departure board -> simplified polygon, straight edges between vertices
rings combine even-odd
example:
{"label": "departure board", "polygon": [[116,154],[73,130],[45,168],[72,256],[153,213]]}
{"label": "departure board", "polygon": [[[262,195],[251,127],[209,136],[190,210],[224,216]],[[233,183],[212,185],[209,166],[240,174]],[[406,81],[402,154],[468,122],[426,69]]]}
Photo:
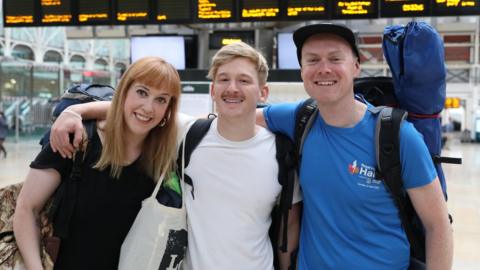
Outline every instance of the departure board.
{"label": "departure board", "polygon": [[72,23],[71,0],[40,0],[40,18],[41,22],[45,25],[68,25]]}
{"label": "departure board", "polygon": [[380,13],[382,17],[406,17],[425,16],[429,16],[431,12],[430,5],[430,0],[381,0]]}
{"label": "departure board", "polygon": [[437,16],[447,16],[468,15],[480,15],[480,0],[432,0],[432,15]]}
{"label": "departure board", "polygon": [[304,21],[309,20],[364,19],[408,17],[480,15],[480,0],[3,0],[3,18],[5,27],[23,26],[98,25],[134,24],[164,24],[173,23],[184,24],[256,21],[268,20],[272,21],[293,20]]}
{"label": "departure board", "polygon": [[241,41],[254,46],[255,40],[254,35],[254,31],[215,31],[209,35],[209,49],[219,49],[225,45]]}
{"label": "departure board", "polygon": [[4,25],[17,25],[19,26],[32,24],[35,22],[34,11],[35,9],[34,2],[30,0],[11,0],[9,1],[3,0],[4,6],[3,10],[4,14]]}
{"label": "departure board", "polygon": [[79,23],[84,24],[99,24],[110,23],[112,18],[111,17],[112,15],[110,6],[111,1],[107,0],[77,0],[78,6],[78,14],[77,19]]}
{"label": "departure board", "polygon": [[288,0],[287,3],[285,16],[290,19],[296,19],[300,20],[309,19],[328,19],[330,11],[328,4],[328,0]]}
{"label": "departure board", "polygon": [[117,9],[116,18],[117,22],[122,23],[126,23],[130,22],[133,23],[140,23],[144,22],[145,23],[149,21],[149,16],[150,4],[149,6],[150,0],[117,0]]}
{"label": "departure board", "polygon": [[224,1],[216,0],[199,0],[195,1],[197,5],[197,10],[195,18],[196,21],[201,22],[215,21],[219,22],[224,21],[234,21],[237,19],[235,15],[236,13],[235,4],[235,0],[222,0]]}
{"label": "departure board", "polygon": [[187,22],[191,21],[192,17],[192,9],[190,0],[156,0],[157,7],[156,8],[157,11],[155,15],[155,20],[160,23],[165,22],[163,23],[183,22]]}
{"label": "departure board", "polygon": [[355,19],[374,18],[378,18],[378,11],[377,0],[357,0],[355,1],[333,0],[332,13],[332,19]]}
{"label": "departure board", "polygon": [[270,20],[279,18],[280,12],[279,2],[276,0],[240,0],[240,16],[241,20],[257,20],[270,19]]}

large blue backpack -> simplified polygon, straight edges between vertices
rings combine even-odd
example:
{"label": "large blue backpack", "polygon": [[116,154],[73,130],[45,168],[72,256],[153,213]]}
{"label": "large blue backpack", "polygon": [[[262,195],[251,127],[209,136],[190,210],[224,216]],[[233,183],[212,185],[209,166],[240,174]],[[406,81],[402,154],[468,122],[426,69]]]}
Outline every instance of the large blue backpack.
{"label": "large blue backpack", "polygon": [[[441,155],[441,125],[439,114],[444,106],[446,94],[446,70],[444,60],[444,48],[442,39],[436,30],[425,22],[411,22],[406,25],[387,26],[384,31],[383,48],[384,54],[392,74],[394,93],[400,107],[409,113],[409,120],[423,136],[430,153],[435,156]],[[445,177],[441,165],[437,163],[436,168],[445,197],[447,197]]]}

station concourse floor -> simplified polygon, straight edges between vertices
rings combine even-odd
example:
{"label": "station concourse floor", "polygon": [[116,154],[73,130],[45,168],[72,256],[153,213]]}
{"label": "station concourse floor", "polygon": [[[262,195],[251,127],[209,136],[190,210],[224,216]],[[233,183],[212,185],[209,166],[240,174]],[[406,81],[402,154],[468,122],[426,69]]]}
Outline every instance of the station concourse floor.
{"label": "station concourse floor", "polygon": [[[462,165],[443,164],[443,166],[447,181],[449,199],[448,204],[449,210],[454,219],[453,227],[454,233],[454,259],[453,270],[480,270],[480,143],[460,143],[459,139],[453,138],[447,149],[443,150],[442,155],[447,156],[460,157],[464,160]],[[13,183],[23,181],[28,171],[28,166],[30,162],[40,150],[38,139],[33,139],[23,140],[19,143],[15,143],[13,138],[7,138],[5,145],[8,152],[6,160],[0,154],[0,187]]]}

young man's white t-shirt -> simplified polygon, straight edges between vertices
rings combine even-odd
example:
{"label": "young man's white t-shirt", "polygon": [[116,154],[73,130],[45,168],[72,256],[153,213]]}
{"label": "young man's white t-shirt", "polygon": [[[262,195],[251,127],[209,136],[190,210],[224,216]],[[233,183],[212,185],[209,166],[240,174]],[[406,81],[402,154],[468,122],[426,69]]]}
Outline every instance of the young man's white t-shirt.
{"label": "young man's white t-shirt", "polygon": [[[188,247],[186,257],[183,263],[183,269],[205,270],[218,269],[266,270],[273,269],[273,254],[268,232],[271,222],[270,214],[281,191],[281,186],[278,182],[278,164],[275,157],[276,151],[275,136],[262,127],[253,138],[239,142],[226,140],[217,132],[217,120],[215,119],[206,135],[193,152],[188,166],[184,172],[192,178],[193,186],[193,196],[191,186],[187,185],[183,193],[187,212],[188,236]],[[298,202],[300,199],[297,185],[293,202]]]}

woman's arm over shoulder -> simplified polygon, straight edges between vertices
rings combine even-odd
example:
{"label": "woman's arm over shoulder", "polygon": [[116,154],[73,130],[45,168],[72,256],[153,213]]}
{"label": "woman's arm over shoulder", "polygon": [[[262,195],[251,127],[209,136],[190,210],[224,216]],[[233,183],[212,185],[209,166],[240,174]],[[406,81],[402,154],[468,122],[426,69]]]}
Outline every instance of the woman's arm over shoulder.
{"label": "woman's arm over shoulder", "polygon": [[[82,119],[105,119],[107,114],[108,109],[110,106],[111,102],[107,101],[97,101],[69,106],[65,111],[70,111],[75,113],[61,113],[51,127],[50,142],[54,152],[60,152],[63,158],[67,157],[71,158],[76,147],[78,147],[83,138],[83,130]],[[70,141],[70,133],[74,134],[73,145]]]}
{"label": "woman's arm over shoulder", "polygon": [[37,224],[37,220],[39,213],[52,195],[60,183],[61,177],[59,173],[54,169],[30,169],[18,198],[13,221],[14,233],[18,246],[26,265],[26,269],[42,269],[40,257],[40,233]]}

